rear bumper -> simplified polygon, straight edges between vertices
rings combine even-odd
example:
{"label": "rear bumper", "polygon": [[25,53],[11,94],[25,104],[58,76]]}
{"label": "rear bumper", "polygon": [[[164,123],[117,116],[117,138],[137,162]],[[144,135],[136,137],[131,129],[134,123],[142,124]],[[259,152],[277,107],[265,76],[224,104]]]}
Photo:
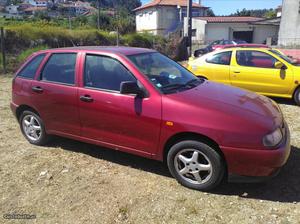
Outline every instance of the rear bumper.
{"label": "rear bumper", "polygon": [[274,176],[281,167],[285,165],[289,157],[291,149],[290,142],[290,133],[287,125],[285,139],[280,146],[276,149],[269,150],[265,149],[260,150],[260,149],[253,150],[228,147],[220,147],[224,154],[228,167],[229,175],[239,176],[258,177],[265,177]]}

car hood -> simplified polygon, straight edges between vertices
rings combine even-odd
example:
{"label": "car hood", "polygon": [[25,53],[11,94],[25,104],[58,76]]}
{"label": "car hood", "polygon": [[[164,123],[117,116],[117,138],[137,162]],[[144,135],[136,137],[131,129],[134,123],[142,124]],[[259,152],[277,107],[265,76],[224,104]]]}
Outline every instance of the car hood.
{"label": "car hood", "polygon": [[189,90],[180,92],[176,94],[171,94],[175,101],[179,101],[192,105],[196,107],[204,108],[221,111],[225,113],[229,113],[235,116],[244,117],[247,119],[254,119],[258,117],[263,118],[263,119],[272,123],[272,126],[276,125],[280,125],[282,122],[282,115],[280,110],[278,106],[275,102],[268,98],[249,91],[234,87],[209,81],[205,81],[205,82],[194,88]]}

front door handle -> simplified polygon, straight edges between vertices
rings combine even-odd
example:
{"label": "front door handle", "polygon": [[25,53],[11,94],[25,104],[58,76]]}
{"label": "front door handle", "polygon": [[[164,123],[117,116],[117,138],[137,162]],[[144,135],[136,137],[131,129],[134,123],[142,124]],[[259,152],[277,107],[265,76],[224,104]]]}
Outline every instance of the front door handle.
{"label": "front door handle", "polygon": [[42,93],[43,91],[43,89],[39,86],[33,86],[32,89],[32,91],[38,93]]}
{"label": "front door handle", "polygon": [[239,71],[233,71],[233,73],[237,74],[241,72]]}
{"label": "front door handle", "polygon": [[86,95],[82,96],[80,96],[80,100],[84,102],[93,102],[93,98],[90,97],[92,96]]}

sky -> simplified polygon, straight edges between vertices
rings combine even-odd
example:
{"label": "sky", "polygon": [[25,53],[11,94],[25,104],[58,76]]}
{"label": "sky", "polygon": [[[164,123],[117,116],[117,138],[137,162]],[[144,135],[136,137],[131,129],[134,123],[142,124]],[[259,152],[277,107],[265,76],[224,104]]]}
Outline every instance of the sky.
{"label": "sky", "polygon": [[[249,9],[251,9],[278,8],[276,7],[282,4],[282,0],[202,0],[202,5],[213,8],[212,9],[216,15],[227,15],[236,12],[238,9],[241,10],[244,8]],[[153,0],[141,0],[143,4],[144,4],[149,2]],[[197,0],[194,1],[197,2]]]}

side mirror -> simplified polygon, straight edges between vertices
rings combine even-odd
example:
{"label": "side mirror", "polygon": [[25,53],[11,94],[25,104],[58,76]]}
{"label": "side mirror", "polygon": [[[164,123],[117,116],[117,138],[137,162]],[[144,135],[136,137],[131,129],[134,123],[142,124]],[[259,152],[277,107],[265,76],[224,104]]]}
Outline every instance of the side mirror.
{"label": "side mirror", "polygon": [[120,93],[123,94],[132,94],[137,95],[137,96],[142,98],[146,95],[143,89],[138,86],[137,82],[133,81],[123,81],[125,82],[121,82],[120,89]]}
{"label": "side mirror", "polygon": [[274,66],[276,69],[280,69],[285,70],[287,69],[286,64],[285,66],[282,62],[276,61],[278,62],[275,62]]}

